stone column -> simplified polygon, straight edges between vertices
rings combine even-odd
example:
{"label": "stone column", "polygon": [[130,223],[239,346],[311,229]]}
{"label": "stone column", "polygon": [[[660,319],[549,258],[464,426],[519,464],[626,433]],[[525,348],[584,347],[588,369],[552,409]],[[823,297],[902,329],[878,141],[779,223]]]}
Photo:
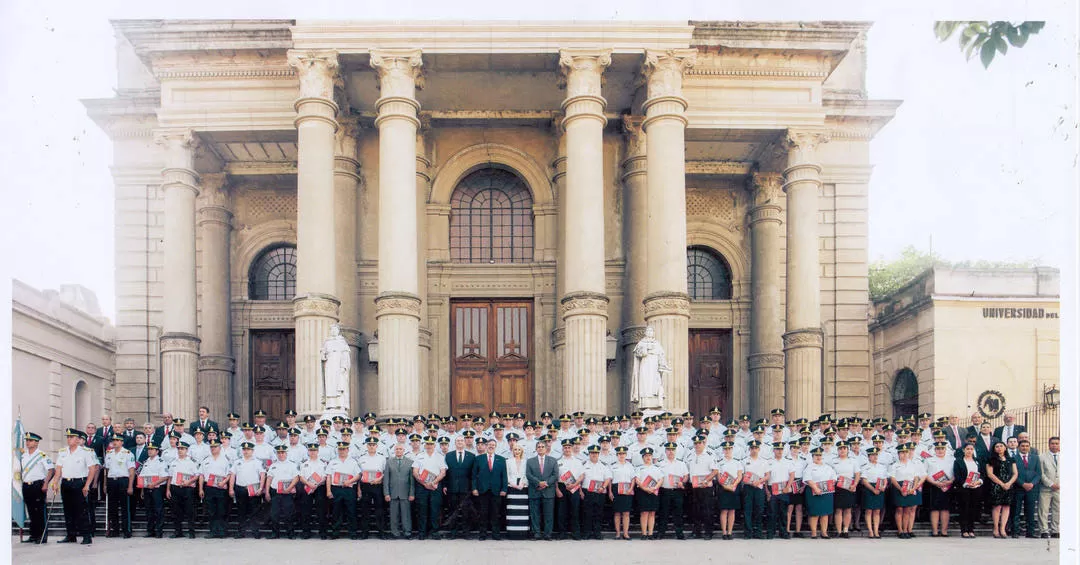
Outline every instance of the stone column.
{"label": "stone column", "polygon": [[430,184],[430,169],[431,163],[427,156],[424,130],[428,129],[430,124],[423,124],[416,137],[416,172],[415,183],[416,187],[417,233],[418,242],[417,255],[417,294],[421,303],[418,344],[419,348],[418,372],[421,389],[421,412],[426,413],[441,411],[437,405],[438,394],[437,387],[430,370],[430,361],[432,342],[432,333],[429,327],[427,307],[428,303],[427,244],[428,239],[427,208]]}
{"label": "stone column", "polygon": [[164,259],[163,271],[164,281],[163,333],[160,339],[163,410],[180,417],[194,417],[197,413],[197,377],[200,340],[197,336],[196,301],[195,203],[199,190],[198,186],[199,178],[194,169],[194,160],[198,139],[191,129],[156,131],[156,142],[164,147],[163,189],[165,200]]}
{"label": "stone column", "polygon": [[624,384],[622,388],[625,402],[629,402],[633,365],[632,351],[644,334],[645,323],[643,302],[646,294],[647,262],[647,204],[646,145],[645,136],[641,126],[643,116],[624,116],[623,123],[626,145],[625,157],[622,163],[622,180],[624,195],[624,240],[626,244],[625,291],[623,310],[624,325],[621,331],[621,343],[624,354]]}
{"label": "stone column", "polygon": [[545,406],[555,411],[572,410],[572,406],[563,406],[565,383],[564,373],[565,333],[564,319],[561,315],[561,301],[566,292],[566,250],[567,242],[566,221],[566,140],[565,131],[562,126],[563,114],[558,114],[553,121],[553,132],[557,141],[556,159],[552,163],[552,182],[554,186],[557,210],[556,229],[556,258],[555,301],[556,307],[555,326],[552,330],[551,341],[554,354],[553,363],[554,374],[550,381],[552,391],[548,397],[549,401]]}
{"label": "stone column", "polygon": [[201,348],[198,369],[198,404],[207,406],[214,417],[219,418],[235,408],[232,399],[232,379],[235,367],[231,341],[230,242],[232,214],[224,173],[203,176],[204,197],[199,210],[198,221],[202,243],[202,321],[200,330]]}
{"label": "stone column", "polygon": [[421,315],[421,300],[418,294],[418,244],[416,188],[416,139],[419,122],[417,115],[420,107],[415,97],[422,62],[420,49],[372,50],[370,64],[377,72],[381,94],[375,105],[379,114],[374,123],[379,130],[379,227],[378,294],[375,303],[380,351],[379,368],[379,414],[389,416],[406,416],[419,412],[420,394],[419,367],[419,326]]}
{"label": "stone column", "polygon": [[601,96],[602,74],[611,61],[610,50],[563,49],[560,53],[560,68],[566,79],[567,96],[562,105],[566,144],[565,253],[565,295],[560,299],[565,327],[565,348],[563,356],[563,407],[580,409],[590,414],[605,414],[607,410],[606,362],[607,298],[605,291],[603,179],[603,129],[607,122],[603,112],[606,102]]}
{"label": "stone column", "polygon": [[780,173],[754,173],[750,180],[752,204],[749,214],[752,250],[751,263],[751,332],[749,357],[751,415],[756,418],[767,417],[772,408],[784,407],[784,362],[781,339],[780,267],[782,263],[780,245],[781,208],[780,203],[783,178]]}
{"label": "stone column", "polygon": [[822,353],[823,337],[821,328],[818,201],[821,187],[820,174],[821,167],[816,163],[815,149],[818,144],[828,140],[823,133],[789,130],[784,140],[788,155],[784,189],[787,195],[787,222],[786,331],[784,335],[786,408],[789,416],[813,418],[822,412]]}
{"label": "stone column", "polygon": [[300,86],[300,96],[293,105],[298,113],[295,122],[298,131],[297,212],[297,291],[294,300],[294,316],[296,332],[296,410],[302,415],[322,415],[324,391],[319,354],[322,343],[329,334],[329,327],[338,321],[339,309],[335,223],[335,136],[338,126],[336,117],[339,108],[333,98],[333,85],[338,66],[337,53],[333,51],[307,51],[289,50],[288,62],[297,69]]}
{"label": "stone column", "polygon": [[648,270],[644,303],[645,323],[654,327],[657,338],[664,348],[672,372],[665,384],[665,409],[673,412],[684,411],[688,406],[688,348],[689,298],[687,293],[686,264],[685,128],[688,122],[685,113],[687,102],[682,95],[682,74],[696,62],[696,49],[677,49],[662,51],[647,50],[643,67],[647,88],[647,97],[644,103],[647,163],[647,246]]}
{"label": "stone column", "polygon": [[350,345],[350,357],[351,363],[349,379],[350,392],[359,388],[359,316],[357,298],[357,200],[362,181],[357,151],[357,144],[360,128],[354,118],[338,118],[339,126],[335,138],[334,175],[334,205],[335,261],[337,273],[336,295],[340,301],[339,321],[342,334]]}

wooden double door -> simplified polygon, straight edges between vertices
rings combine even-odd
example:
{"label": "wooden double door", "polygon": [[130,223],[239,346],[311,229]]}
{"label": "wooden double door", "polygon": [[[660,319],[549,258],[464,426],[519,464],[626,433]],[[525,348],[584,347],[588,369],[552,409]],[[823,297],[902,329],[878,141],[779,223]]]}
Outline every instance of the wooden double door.
{"label": "wooden double door", "polygon": [[690,329],[689,335],[689,408],[699,418],[707,417],[709,410],[714,406],[721,406],[724,421],[732,417],[732,382],[733,376],[732,329]]}
{"label": "wooden double door", "polygon": [[532,302],[527,300],[493,300],[471,299],[451,302],[451,405],[453,414],[471,413],[475,415],[486,414],[493,410],[503,413],[532,412],[533,399],[532,361],[534,356]]}
{"label": "wooden double door", "polygon": [[285,410],[295,407],[295,330],[263,330],[251,331],[251,354],[252,412],[263,409],[268,415],[268,424],[284,420]]}

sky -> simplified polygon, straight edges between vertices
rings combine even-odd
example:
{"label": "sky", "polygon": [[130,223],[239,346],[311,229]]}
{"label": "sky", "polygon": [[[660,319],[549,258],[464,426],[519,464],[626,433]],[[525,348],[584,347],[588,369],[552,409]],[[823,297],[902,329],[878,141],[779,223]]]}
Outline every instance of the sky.
{"label": "sky", "polygon": [[[366,11],[346,15],[353,18],[556,19],[859,19],[876,21],[868,37],[867,87],[870,99],[903,99],[896,116],[871,144],[870,259],[895,257],[907,244],[933,251],[948,259],[1036,260],[1056,267],[1075,262],[1077,155],[1075,9],[1059,7],[1037,18],[1052,21],[1022,49],[1012,49],[985,71],[977,61],[967,62],[953,40],[940,44],[933,35],[932,20],[962,18],[937,8],[879,11],[860,5],[781,3],[768,7],[747,3],[699,3],[674,0],[663,14],[655,12],[655,3],[628,1],[615,4],[546,2],[543,10],[526,6],[515,14],[502,3],[455,3],[453,12],[421,2],[357,4]],[[115,316],[111,147],[109,140],[87,117],[80,99],[112,97],[116,78],[111,17],[297,17],[281,3],[229,3],[226,7],[199,0],[158,8],[155,14],[123,2],[102,2],[90,13],[84,4],[33,3],[22,0],[1,3],[0,61],[3,127],[11,134],[0,136],[0,161],[3,173],[0,220],[3,227],[4,273],[42,289],[77,282],[95,291],[106,315]],[[333,4],[315,1],[305,4],[305,17],[346,17]]]}

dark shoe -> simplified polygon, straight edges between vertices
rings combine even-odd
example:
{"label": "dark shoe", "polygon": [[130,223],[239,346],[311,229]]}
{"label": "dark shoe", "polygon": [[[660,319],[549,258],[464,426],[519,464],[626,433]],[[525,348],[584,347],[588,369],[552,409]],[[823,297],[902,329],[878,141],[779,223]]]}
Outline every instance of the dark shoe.
{"label": "dark shoe", "polygon": [[822,535],[821,537],[820,535],[820,539],[829,540],[827,539],[832,539],[831,537],[826,535]]}
{"label": "dark shoe", "polygon": [[277,532],[270,532],[266,537],[266,539],[270,540],[277,539],[279,536]]}
{"label": "dark shoe", "polygon": [[189,531],[188,536],[189,539],[195,539],[196,537],[196,535],[194,531]]}
{"label": "dark shoe", "polygon": [[108,538],[114,538],[119,537],[119,534],[115,532],[108,532],[105,537]]}
{"label": "dark shoe", "polygon": [[1019,537],[1020,536],[1016,533],[1012,533],[1009,537],[1013,539],[1018,539]]}
{"label": "dark shoe", "polygon": [[780,534],[780,538],[783,539],[788,540],[786,539],[791,539],[791,537],[790,533],[784,532]]}
{"label": "dark shoe", "polygon": [[1060,534],[1058,533],[1051,533],[1050,535],[1052,539],[1056,539],[1060,538]]}
{"label": "dark shoe", "polygon": [[680,533],[676,534],[676,539],[681,540],[685,540],[686,538],[684,534],[683,533]]}
{"label": "dark shoe", "polygon": [[165,538],[163,532],[159,532],[161,531],[157,532],[155,537],[159,539]]}
{"label": "dark shoe", "polygon": [[56,541],[58,542],[55,543],[74,543],[78,540],[75,538],[68,538],[66,537]]}
{"label": "dark shoe", "polygon": [[478,536],[478,541],[485,541],[487,540],[487,536],[488,535],[482,534]]}
{"label": "dark shoe", "polygon": [[132,533],[130,532],[126,532],[121,536],[125,539],[129,539],[132,537]]}
{"label": "dark shoe", "polygon": [[180,532],[176,532],[171,536],[171,539],[178,539],[183,537],[183,534]]}
{"label": "dark shoe", "polygon": [[1050,534],[1048,533],[1044,533],[1040,535],[1041,539],[1048,539],[1050,538]]}
{"label": "dark shoe", "polygon": [[713,539],[713,535],[709,534],[706,534],[704,538],[704,539],[708,541]]}
{"label": "dark shoe", "polygon": [[1034,539],[1038,537],[1037,536],[1033,534],[1030,533],[1025,535],[1025,539],[1026,538]]}
{"label": "dark shoe", "polygon": [[92,544],[92,538],[90,537],[84,537],[81,543],[81,545],[88,545]]}
{"label": "dark shoe", "polygon": [[22,543],[38,543],[37,540],[36,540],[32,538],[26,538],[28,539],[23,539],[19,541]]}

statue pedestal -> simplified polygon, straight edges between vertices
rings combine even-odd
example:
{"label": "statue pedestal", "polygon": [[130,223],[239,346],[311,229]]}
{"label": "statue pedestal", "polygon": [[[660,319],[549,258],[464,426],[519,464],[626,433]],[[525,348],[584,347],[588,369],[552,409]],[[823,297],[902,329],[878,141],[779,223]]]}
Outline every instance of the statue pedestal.
{"label": "statue pedestal", "polygon": [[348,417],[350,416],[347,413],[343,408],[339,407],[324,407],[320,419],[325,419],[332,420],[335,416]]}
{"label": "statue pedestal", "polygon": [[663,408],[661,400],[659,397],[649,397],[647,398],[641,398],[634,404],[638,410],[642,411],[643,415],[646,417],[662,414]]}

